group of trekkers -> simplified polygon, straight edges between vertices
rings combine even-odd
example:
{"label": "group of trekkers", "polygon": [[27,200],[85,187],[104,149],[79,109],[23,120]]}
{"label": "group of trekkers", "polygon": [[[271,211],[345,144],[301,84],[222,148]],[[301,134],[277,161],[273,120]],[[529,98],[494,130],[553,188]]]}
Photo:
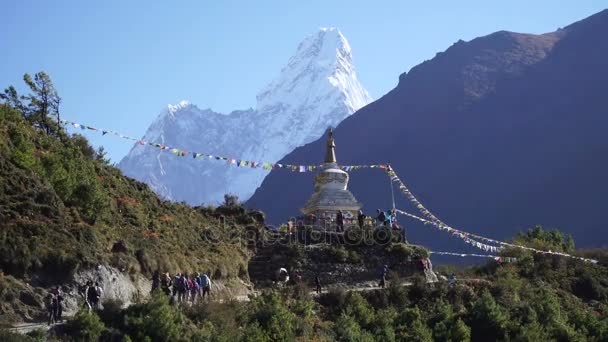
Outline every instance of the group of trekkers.
{"label": "group of trekkers", "polygon": [[152,283],[152,292],[160,291],[169,297],[172,302],[183,303],[192,302],[194,305],[200,297],[201,301],[210,296],[211,284],[211,280],[207,274],[196,273],[189,276],[187,273],[176,273],[173,277],[168,273],[163,274],[161,275],[159,271],[156,271],[153,276]]}
{"label": "group of trekkers", "polygon": [[[397,223],[396,213],[395,209],[391,209],[385,212],[380,209],[377,209],[376,218],[376,222],[377,226],[381,226],[388,227],[394,229],[399,229],[399,225]],[[336,213],[336,223],[338,232],[343,232],[344,230],[345,216],[343,210],[338,210]],[[365,222],[368,216],[364,214],[363,210],[359,210],[357,217],[358,228],[363,229],[365,225]]]}
{"label": "group of trekkers", "polygon": [[[61,322],[63,319],[63,308],[64,294],[60,286],[51,289],[45,298],[45,304],[47,309],[48,319],[48,324],[50,325]],[[86,308],[90,311],[100,309],[100,300],[103,293],[103,289],[98,282],[95,282],[88,280],[85,285],[79,287],[79,293],[84,299],[85,308]]]}
{"label": "group of trekkers", "polygon": [[395,229],[399,229],[397,222],[395,209],[391,209],[385,212],[380,209],[377,209],[377,214],[376,219],[377,223],[379,226],[381,225],[385,227]]}

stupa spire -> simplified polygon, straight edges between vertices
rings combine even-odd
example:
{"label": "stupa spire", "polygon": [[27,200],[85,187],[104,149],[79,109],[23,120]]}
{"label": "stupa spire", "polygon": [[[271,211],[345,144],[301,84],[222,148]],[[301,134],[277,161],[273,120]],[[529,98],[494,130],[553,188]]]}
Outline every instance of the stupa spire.
{"label": "stupa spire", "polygon": [[335,163],[338,161],[336,160],[335,147],[336,147],[333,136],[333,130],[334,129],[330,128],[327,143],[327,150],[326,152],[325,163]]}

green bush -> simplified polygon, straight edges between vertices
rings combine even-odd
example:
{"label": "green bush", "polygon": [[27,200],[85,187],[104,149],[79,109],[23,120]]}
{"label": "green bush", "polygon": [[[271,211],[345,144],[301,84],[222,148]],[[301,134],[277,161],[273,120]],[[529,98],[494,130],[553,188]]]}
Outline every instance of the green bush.
{"label": "green bush", "polygon": [[429,255],[426,249],[418,246],[402,243],[392,243],[386,248],[389,256],[397,260],[403,261],[411,259],[421,259],[428,258]]}
{"label": "green bush", "polygon": [[97,341],[105,329],[104,325],[99,318],[96,313],[82,310],[77,313],[75,317],[67,323],[67,331],[71,337],[78,341],[90,341],[92,342]]}
{"label": "green bush", "polygon": [[257,323],[266,334],[270,340],[277,341],[287,341],[295,339],[296,333],[296,315],[287,308],[284,303],[284,299],[276,292],[265,292],[251,301],[245,316],[242,319],[249,325]]}
{"label": "green bush", "polygon": [[185,339],[193,333],[189,326],[189,321],[178,308],[170,305],[166,296],[161,293],[156,293],[149,301],[143,304],[136,304],[131,306],[124,311],[123,318],[124,325],[122,329],[131,339],[140,341],[149,339],[153,341],[172,341],[180,339]]}
{"label": "green bush", "polygon": [[364,342],[371,341],[369,342],[375,341],[372,335],[368,332],[362,329],[355,319],[345,313],[343,313],[336,322],[335,326],[336,340],[345,342],[356,341]]}

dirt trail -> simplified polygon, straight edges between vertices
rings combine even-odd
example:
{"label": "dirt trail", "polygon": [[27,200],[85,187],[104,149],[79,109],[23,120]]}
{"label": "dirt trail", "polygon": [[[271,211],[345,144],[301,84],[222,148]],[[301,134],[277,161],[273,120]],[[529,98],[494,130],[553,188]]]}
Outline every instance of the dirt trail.
{"label": "dirt trail", "polygon": [[[322,288],[321,294],[328,293],[336,290],[353,291],[360,292],[378,290],[383,289],[374,282],[366,282],[368,283],[357,284],[353,286],[349,286],[342,284],[333,284],[330,286],[326,286]],[[46,323],[19,323],[8,329],[8,330],[22,334],[26,334],[38,329],[48,330],[52,327],[65,324],[65,321],[51,326]],[[233,299],[240,302],[249,302],[250,300],[249,296],[244,295],[233,296]],[[409,282],[403,282],[400,286],[410,286],[413,284]],[[315,298],[319,295],[313,290],[309,293]],[[258,295],[260,291],[255,291],[252,293],[254,297]],[[222,302],[224,300],[219,298],[218,302]]]}

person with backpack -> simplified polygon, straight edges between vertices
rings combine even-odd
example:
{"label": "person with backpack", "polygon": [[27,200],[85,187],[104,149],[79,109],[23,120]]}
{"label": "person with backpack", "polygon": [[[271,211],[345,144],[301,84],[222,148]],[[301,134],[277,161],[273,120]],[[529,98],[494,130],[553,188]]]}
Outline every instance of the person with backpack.
{"label": "person with backpack", "polygon": [[197,283],[198,287],[197,297],[200,298],[202,298],[202,278],[201,273],[197,272],[195,278],[195,282]]}
{"label": "person with backpack", "polygon": [[192,304],[196,304],[197,297],[200,290],[200,286],[198,277],[196,277],[191,280],[191,288],[190,290],[191,294],[191,298]]}
{"label": "person with backpack", "polygon": [[169,274],[168,272],[163,276],[161,278],[161,283],[160,287],[162,292],[166,294],[165,295],[169,296],[171,295],[171,291],[172,279]]}
{"label": "person with backpack", "polygon": [[181,274],[179,273],[177,273],[174,278],[172,284],[173,285],[172,288],[173,292],[172,295],[175,299],[179,300],[179,293],[181,281]]}
{"label": "person with backpack", "polygon": [[201,277],[202,297],[203,302],[205,298],[205,297],[210,295],[211,282],[209,276],[208,278],[207,274],[203,274]]}
{"label": "person with backpack", "polygon": [[179,283],[178,294],[178,302],[183,302],[187,300],[187,296],[189,289],[188,275],[185,273],[180,277]]}
{"label": "person with backpack", "polygon": [[53,325],[56,321],[55,315],[56,311],[56,301],[55,297],[52,292],[51,294],[50,291],[45,298],[45,304],[47,309],[48,319],[48,325]]}

